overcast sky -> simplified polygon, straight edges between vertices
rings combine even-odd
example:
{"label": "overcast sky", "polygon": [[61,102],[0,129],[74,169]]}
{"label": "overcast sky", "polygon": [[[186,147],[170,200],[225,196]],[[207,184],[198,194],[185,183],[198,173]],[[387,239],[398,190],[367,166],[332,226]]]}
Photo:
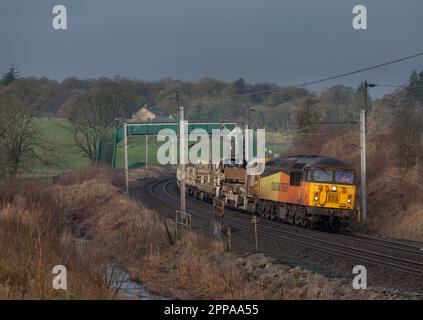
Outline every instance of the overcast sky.
{"label": "overcast sky", "polygon": [[[119,75],[148,80],[156,80],[166,77],[195,81],[206,76],[230,81],[241,77],[250,82],[272,82],[281,85],[289,85],[321,78],[338,73],[346,72],[418,52],[423,51],[423,1],[417,0],[172,0],[0,0],[0,71],[4,71],[11,63],[15,63],[23,75],[45,76],[59,80],[73,75],[81,78]],[[356,87],[363,79],[382,84],[391,85],[404,84],[413,69],[423,71],[423,56],[416,59],[351,77],[330,82],[310,88],[314,90],[339,83]],[[52,28],[52,7],[59,4],[66,5],[68,12],[68,31],[57,31]],[[368,30],[357,31],[352,28],[352,7],[358,4],[366,5],[368,12]],[[391,88],[382,87],[373,89],[373,95],[378,96]]]}

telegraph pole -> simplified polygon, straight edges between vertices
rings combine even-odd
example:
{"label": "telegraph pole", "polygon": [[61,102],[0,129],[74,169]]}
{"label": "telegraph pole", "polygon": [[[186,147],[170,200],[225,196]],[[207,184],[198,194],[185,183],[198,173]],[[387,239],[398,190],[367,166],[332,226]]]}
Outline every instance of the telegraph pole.
{"label": "telegraph pole", "polygon": [[[186,211],[186,203],[185,180],[185,161],[186,163],[185,154],[185,135],[184,112],[184,108],[183,106],[179,106],[178,114],[179,126],[179,135],[180,147],[179,151],[180,155],[180,165],[181,181],[180,185],[181,207],[181,211],[185,213]],[[178,101],[179,103],[179,98]]]}

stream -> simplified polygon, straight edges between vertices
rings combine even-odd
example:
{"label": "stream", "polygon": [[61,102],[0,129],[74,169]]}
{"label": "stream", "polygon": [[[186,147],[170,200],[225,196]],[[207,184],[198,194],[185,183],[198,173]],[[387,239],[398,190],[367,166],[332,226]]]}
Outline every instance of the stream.
{"label": "stream", "polygon": [[140,283],[132,281],[129,273],[121,268],[115,264],[109,264],[107,268],[107,275],[108,281],[113,289],[118,289],[118,293],[129,299],[155,300],[169,300],[170,298],[158,295],[153,294],[140,284]]}

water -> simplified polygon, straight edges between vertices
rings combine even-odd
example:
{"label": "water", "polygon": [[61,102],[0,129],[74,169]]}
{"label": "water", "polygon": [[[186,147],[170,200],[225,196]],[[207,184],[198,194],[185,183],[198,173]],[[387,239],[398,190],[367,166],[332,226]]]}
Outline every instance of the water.
{"label": "water", "polygon": [[107,273],[108,281],[114,289],[118,289],[119,293],[130,299],[155,300],[169,300],[168,297],[161,296],[153,294],[143,287],[140,283],[132,281],[129,273],[121,268],[114,264],[109,264],[107,268]]}

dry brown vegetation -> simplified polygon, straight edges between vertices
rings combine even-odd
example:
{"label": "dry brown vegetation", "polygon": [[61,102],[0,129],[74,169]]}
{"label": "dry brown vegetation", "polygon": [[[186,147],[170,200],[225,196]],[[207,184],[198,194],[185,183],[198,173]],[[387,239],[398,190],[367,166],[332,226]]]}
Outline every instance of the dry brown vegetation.
{"label": "dry brown vegetation", "polygon": [[[22,192],[10,191],[2,194],[2,203],[0,211],[0,299],[59,299],[66,298],[73,299],[88,298],[99,299],[113,297],[116,293],[106,285],[105,272],[106,262],[96,249],[89,246],[81,253],[78,243],[73,236],[73,218],[71,212],[57,205],[52,193],[48,192],[49,188],[38,185],[27,185]],[[66,265],[68,272],[68,282],[72,284],[67,292],[53,290],[52,285],[53,276],[52,271],[54,265]]]}
{"label": "dry brown vegetation", "polygon": [[[270,259],[261,255],[236,256],[226,252],[222,243],[197,232],[188,232],[175,240],[173,222],[160,219],[157,214],[144,208],[138,203],[128,199],[121,189],[121,175],[115,171],[104,169],[84,170],[68,175],[57,185],[44,185],[29,183],[16,189],[3,190],[1,194],[0,225],[0,298],[35,299],[109,299],[122,297],[110,284],[106,272],[107,264],[114,263],[129,271],[133,279],[143,283],[150,291],[169,297],[184,299],[297,299],[392,298],[396,296],[371,291],[361,292],[353,290],[349,284],[339,280],[328,279],[313,272],[281,265]],[[65,265],[68,270],[68,291],[57,291],[52,289],[52,267],[57,264]]]}

